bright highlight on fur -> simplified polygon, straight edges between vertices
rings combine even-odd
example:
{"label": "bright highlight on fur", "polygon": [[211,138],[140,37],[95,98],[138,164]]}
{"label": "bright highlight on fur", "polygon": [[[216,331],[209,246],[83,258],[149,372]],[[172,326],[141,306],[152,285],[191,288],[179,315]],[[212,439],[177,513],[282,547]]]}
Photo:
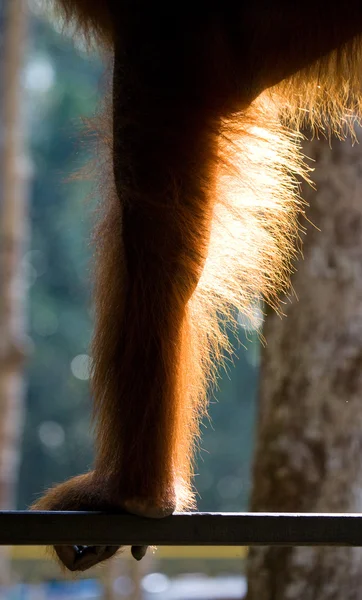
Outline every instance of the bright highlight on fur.
{"label": "bright highlight on fur", "polygon": [[[352,0],[342,22],[339,8],[323,0],[279,1],[280,6],[265,0],[256,7],[241,1],[205,11],[184,5],[176,21],[165,5],[109,0],[101,5],[95,0],[61,0],[66,16],[101,41],[113,56],[113,98],[106,116],[113,132],[101,131],[105,149],[100,170],[110,172],[111,184],[103,189],[99,225],[95,233],[96,259],[94,298],[96,311],[92,385],[97,433],[95,470],[50,489],[33,508],[57,510],[123,510],[149,517],[162,517],[195,506],[192,482],[194,451],[198,439],[200,418],[207,412],[207,397],[225,355],[230,351],[225,327],[240,313],[253,324],[255,304],[263,300],[279,311],[279,294],[288,292],[290,275],[299,246],[299,228],[304,206],[298,192],[301,179],[309,177],[311,169],[305,162],[300,148],[303,128],[345,136],[361,113],[361,55],[362,7],[359,0]],[[113,555],[115,548],[55,547],[59,558],[70,570],[83,570]],[[135,548],[134,555],[141,559],[145,549]],[[235,15],[240,21],[240,32],[235,32]]]}

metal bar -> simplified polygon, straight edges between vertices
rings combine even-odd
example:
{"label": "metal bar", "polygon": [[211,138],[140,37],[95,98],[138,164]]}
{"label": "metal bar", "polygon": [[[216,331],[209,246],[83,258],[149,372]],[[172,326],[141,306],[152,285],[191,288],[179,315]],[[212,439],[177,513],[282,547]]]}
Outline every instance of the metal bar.
{"label": "metal bar", "polygon": [[114,514],[95,512],[52,512],[0,511],[0,545],[154,545],[158,546],[167,545],[241,546],[246,545],[283,545],[288,546],[311,545],[362,546],[362,514],[258,513],[177,513],[170,517],[159,520],[148,519],[126,514]]}

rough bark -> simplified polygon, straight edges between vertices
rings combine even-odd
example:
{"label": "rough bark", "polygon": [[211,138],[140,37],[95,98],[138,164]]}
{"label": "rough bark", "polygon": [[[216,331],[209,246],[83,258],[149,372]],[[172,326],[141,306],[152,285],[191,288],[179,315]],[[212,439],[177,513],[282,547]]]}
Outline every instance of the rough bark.
{"label": "rough bark", "polygon": [[[306,215],[321,231],[306,223],[307,235],[303,240],[304,260],[298,263],[298,269],[293,278],[294,297],[284,305],[285,318],[281,319],[274,314],[268,314],[265,325],[267,345],[262,357],[259,419],[254,469],[254,486],[251,504],[252,511],[362,512],[362,146],[333,141],[332,152],[326,140],[306,144],[306,154],[316,159],[315,179],[318,192],[304,189],[304,196],[312,204]],[[249,591],[247,600],[362,600],[362,548],[251,548],[248,564]]]}
{"label": "rough bark", "polygon": [[[0,499],[0,509],[15,508],[15,496],[20,453],[20,437],[22,432],[24,384],[23,377],[23,365],[26,352],[25,324],[26,274],[22,263],[28,232],[27,197],[26,189],[29,172],[29,164],[26,158],[24,139],[22,72],[25,55],[27,10],[25,0],[8,0],[2,4],[1,13],[1,97],[0,106],[1,110],[0,183],[0,277],[1,284],[0,305]],[[3,548],[0,554],[0,583],[7,579],[7,569],[5,552]]]}

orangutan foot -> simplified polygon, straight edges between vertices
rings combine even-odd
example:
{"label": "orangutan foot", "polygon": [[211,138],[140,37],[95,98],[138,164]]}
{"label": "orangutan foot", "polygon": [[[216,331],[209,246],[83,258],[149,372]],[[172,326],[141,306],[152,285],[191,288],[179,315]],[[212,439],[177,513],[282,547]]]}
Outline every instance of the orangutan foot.
{"label": "orangutan foot", "polygon": [[[175,495],[171,493],[162,501],[158,500],[154,502],[144,499],[118,500],[114,501],[111,494],[106,494],[107,486],[101,483],[92,472],[87,474],[75,477],[51,489],[39,500],[32,506],[32,510],[55,511],[125,511],[132,514],[149,518],[163,518],[172,514],[176,507]],[[84,571],[110,558],[118,551],[121,546],[104,546],[62,545],[55,545],[54,549],[62,565],[71,571]],[[132,546],[131,551],[134,558],[139,561],[145,556],[148,546]]]}

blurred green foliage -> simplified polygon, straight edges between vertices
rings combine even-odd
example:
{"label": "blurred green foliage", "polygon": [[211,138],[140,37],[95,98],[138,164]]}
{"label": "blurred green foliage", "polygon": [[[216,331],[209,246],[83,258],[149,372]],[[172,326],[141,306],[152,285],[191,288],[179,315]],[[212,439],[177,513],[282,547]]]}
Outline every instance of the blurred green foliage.
{"label": "blurred green foliage", "polygon": [[[84,52],[75,50],[70,39],[62,36],[43,20],[33,17],[31,46],[24,78],[30,128],[30,148],[34,169],[31,196],[31,247],[25,259],[29,280],[29,330],[34,347],[28,370],[27,412],[18,498],[18,508],[26,508],[47,486],[90,468],[92,461],[92,442],[87,355],[92,325],[90,305],[90,268],[91,248],[89,243],[92,206],[86,199],[90,189],[87,183],[64,181],[80,166],[90,158],[81,135],[82,127],[81,116],[92,116],[102,89],[102,65],[95,55],[90,61]],[[241,331],[241,339],[248,347],[247,351],[233,339],[236,348],[235,367],[229,366],[228,373],[222,377],[210,410],[212,426],[207,420],[204,424],[196,482],[200,495],[199,506],[200,510],[245,510],[248,498],[250,461],[253,433],[259,347],[254,334],[249,342]]]}

